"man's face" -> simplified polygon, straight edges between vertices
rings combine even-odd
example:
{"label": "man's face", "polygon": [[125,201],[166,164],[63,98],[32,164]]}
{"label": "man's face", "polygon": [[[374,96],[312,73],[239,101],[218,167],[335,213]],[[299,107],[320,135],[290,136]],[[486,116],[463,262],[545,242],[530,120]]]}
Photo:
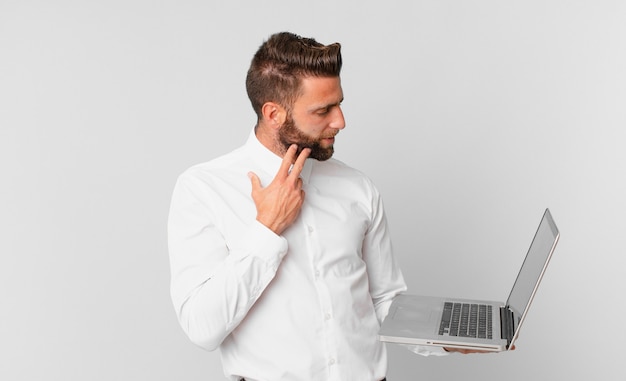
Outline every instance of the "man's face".
{"label": "man's face", "polygon": [[302,94],[293,104],[292,111],[288,113],[285,121],[279,130],[279,138],[282,145],[286,148],[295,143],[299,146],[299,151],[306,147],[311,149],[310,157],[322,161],[329,159],[333,155],[335,135],[346,126],[340,105],[343,100],[343,94],[339,77],[307,77],[302,80]]}

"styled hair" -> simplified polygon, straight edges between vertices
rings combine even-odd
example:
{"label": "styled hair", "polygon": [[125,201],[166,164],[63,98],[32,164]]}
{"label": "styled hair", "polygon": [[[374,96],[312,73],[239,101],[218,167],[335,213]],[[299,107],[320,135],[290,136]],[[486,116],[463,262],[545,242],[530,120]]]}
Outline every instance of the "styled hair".
{"label": "styled hair", "polygon": [[260,121],[262,114],[262,106],[267,102],[275,102],[290,110],[294,102],[300,94],[302,77],[338,77],[342,66],[341,47],[339,43],[324,45],[311,38],[305,38],[289,32],[282,32],[273,35],[261,45],[252,60],[246,79],[246,89],[253,108]]}

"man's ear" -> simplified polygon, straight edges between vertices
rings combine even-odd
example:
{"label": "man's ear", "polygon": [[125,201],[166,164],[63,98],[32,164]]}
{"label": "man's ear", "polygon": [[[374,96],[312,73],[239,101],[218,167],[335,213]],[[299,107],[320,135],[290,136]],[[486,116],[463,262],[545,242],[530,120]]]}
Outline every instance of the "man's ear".
{"label": "man's ear", "polygon": [[286,109],[282,106],[274,102],[267,102],[263,104],[261,111],[263,119],[266,125],[277,129],[282,126],[286,119],[287,114]]}

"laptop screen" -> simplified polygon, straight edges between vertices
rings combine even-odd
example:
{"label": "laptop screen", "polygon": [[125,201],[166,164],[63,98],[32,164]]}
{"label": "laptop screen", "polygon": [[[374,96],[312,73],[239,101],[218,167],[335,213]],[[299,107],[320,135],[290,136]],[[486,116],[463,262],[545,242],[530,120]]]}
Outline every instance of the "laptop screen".
{"label": "laptop screen", "polygon": [[513,311],[515,320],[516,330],[527,308],[533,297],[559,237],[559,232],[548,209],[546,210],[537,231],[507,301],[507,306]]}

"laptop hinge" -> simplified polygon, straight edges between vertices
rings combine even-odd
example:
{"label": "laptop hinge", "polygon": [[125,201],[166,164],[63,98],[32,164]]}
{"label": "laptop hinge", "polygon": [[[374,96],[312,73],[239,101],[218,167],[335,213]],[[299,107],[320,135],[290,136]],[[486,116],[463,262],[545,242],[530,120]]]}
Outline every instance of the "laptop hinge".
{"label": "laptop hinge", "polygon": [[507,350],[509,346],[513,337],[515,331],[514,314],[508,307],[504,306],[505,307],[500,307],[501,325],[501,338],[507,340]]}

